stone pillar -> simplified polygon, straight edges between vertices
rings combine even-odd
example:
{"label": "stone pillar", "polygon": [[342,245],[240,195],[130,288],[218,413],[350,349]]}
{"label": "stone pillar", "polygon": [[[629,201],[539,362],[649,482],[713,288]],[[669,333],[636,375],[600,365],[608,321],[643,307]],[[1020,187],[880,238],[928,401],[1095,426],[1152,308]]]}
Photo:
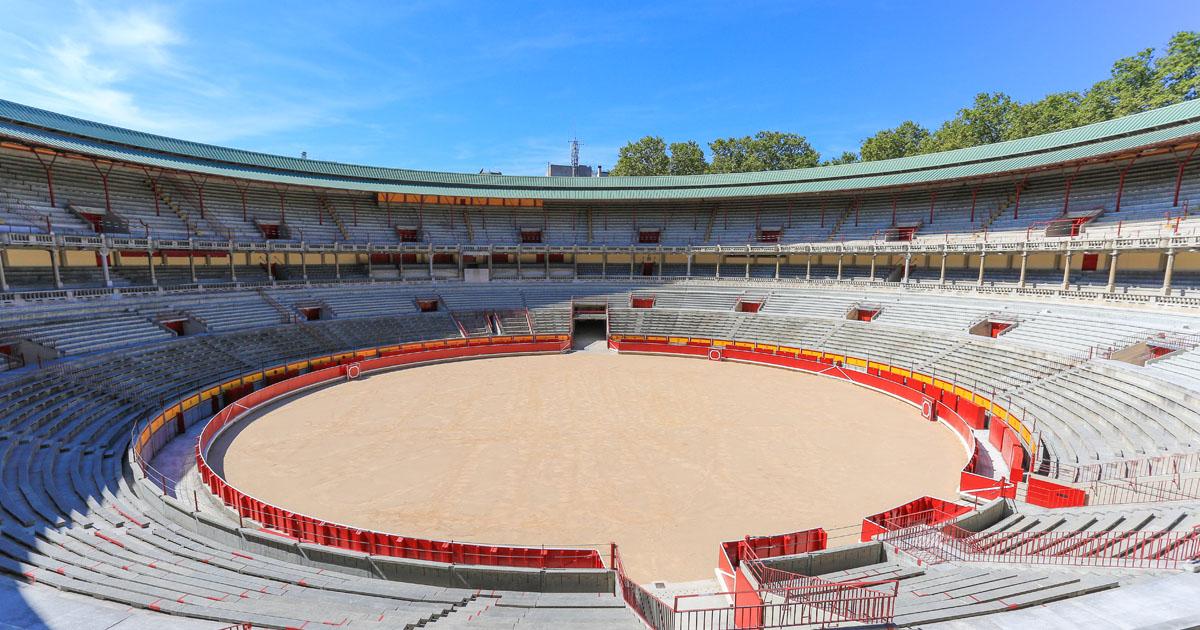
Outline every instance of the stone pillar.
{"label": "stone pillar", "polygon": [[664,274],[666,256],[665,253],[660,253],[657,277],[661,280],[663,278]]}
{"label": "stone pillar", "polygon": [[428,258],[427,261],[427,266],[429,273],[430,280],[433,281],[434,279],[434,254],[432,245],[431,244],[427,253]]}
{"label": "stone pillar", "polygon": [[579,278],[579,270],[578,255],[577,248],[573,248],[572,253],[573,276],[574,280]]}
{"label": "stone pillar", "polygon": [[53,274],[56,289],[63,289],[63,284],[61,278],[60,266],[61,262],[60,258],[61,254],[61,250],[55,249],[51,249],[47,251],[50,255]]}
{"label": "stone pillar", "polygon": [[979,265],[977,282],[977,286],[982,286],[984,281],[986,261],[987,252],[981,250]]}
{"label": "stone pillar", "polygon": [[1167,296],[1171,295],[1172,291],[1172,282],[1175,257],[1176,253],[1174,249],[1171,249],[1166,251],[1166,260],[1163,279],[1162,295]]}
{"label": "stone pillar", "polygon": [[1026,287],[1027,264],[1029,253],[1028,251],[1022,251],[1021,256],[1021,262],[1019,276],[1018,287],[1022,289]]}
{"label": "stone pillar", "polygon": [[906,285],[909,281],[911,264],[912,253],[906,253],[905,255],[903,273],[902,283]]}
{"label": "stone pillar", "polygon": [[840,282],[843,278],[843,261],[844,255],[839,252],[838,258],[837,269],[837,273],[836,280]]}
{"label": "stone pillar", "polygon": [[517,271],[518,280],[521,278],[522,266],[521,255],[521,251],[519,247],[516,255]]}
{"label": "stone pillar", "polygon": [[[147,251],[147,256],[148,264],[151,280],[152,285],[158,286],[158,284],[154,262],[154,257],[153,253],[148,246]],[[57,275],[57,268],[56,270],[56,277]]]}
{"label": "stone pillar", "polygon": [[195,262],[194,244],[189,240],[188,260],[191,283],[195,284],[198,282],[196,273]]}
{"label": "stone pillar", "polygon": [[5,270],[8,262],[8,257],[7,250],[0,250],[0,291],[8,291],[9,287],[7,281]]}
{"label": "stone pillar", "polygon": [[335,250],[332,255],[334,261],[335,271],[335,278],[340,281],[341,280],[340,265],[340,252]]}
{"label": "stone pillar", "polygon": [[[368,276],[369,278],[373,278],[373,268],[372,253],[369,247],[366,256]],[[401,260],[403,260],[403,252],[401,255]]]}
{"label": "stone pillar", "polygon": [[948,252],[943,252],[941,255],[940,271],[939,278],[939,285],[944,287],[946,280],[946,272],[947,266]]}
{"label": "stone pillar", "polygon": [[750,278],[752,257],[748,255],[746,259],[745,270],[745,278],[748,279]]}
{"label": "stone pillar", "polygon": [[777,255],[775,263],[774,279],[779,281],[781,273],[781,263],[782,257]]}
{"label": "stone pillar", "polygon": [[237,282],[236,272],[234,260],[234,252],[232,247],[232,243],[230,243],[230,248],[228,254],[228,258],[230,277],[230,282]]}
{"label": "stone pillar", "polygon": [[301,260],[302,273],[302,277],[303,281],[307,284],[309,279],[307,272],[307,253],[308,249],[306,244],[302,246],[302,250],[300,254]]}
{"label": "stone pillar", "polygon": [[1069,289],[1070,269],[1070,265],[1072,254],[1069,250],[1063,254],[1063,274],[1060,288],[1065,291]]}
{"label": "stone pillar", "polygon": [[489,282],[492,278],[493,268],[493,253],[490,245],[487,254],[487,266],[489,274]]}
{"label": "stone pillar", "polygon": [[[109,266],[109,258],[110,252],[106,247],[102,247],[100,251],[100,258],[105,288],[112,288],[113,284],[112,284]],[[0,268],[0,284],[3,284],[3,275],[2,268]],[[8,290],[5,286],[3,290]]]}
{"label": "stone pillar", "polygon": [[876,264],[877,254],[873,252],[871,256],[870,268],[869,281],[874,282],[876,274]]}
{"label": "stone pillar", "polygon": [[1119,251],[1113,250],[1110,254],[1109,270],[1106,291],[1108,293],[1113,293],[1115,290],[1116,277]]}
{"label": "stone pillar", "polygon": [[810,252],[806,259],[806,271],[805,280],[810,282],[811,278],[811,270],[812,256]]}
{"label": "stone pillar", "polygon": [[602,268],[602,277],[607,277],[607,270],[606,272],[607,264],[607,254],[606,250],[602,250],[602,256],[601,260]]}
{"label": "stone pillar", "polygon": [[550,279],[550,253],[547,251],[543,253],[544,259],[544,274],[546,279]]}
{"label": "stone pillar", "polygon": [[721,274],[721,266],[722,256],[718,252],[716,263],[715,277],[720,280]]}
{"label": "stone pillar", "polygon": [[694,255],[692,253],[688,253],[686,260],[686,276],[689,277],[692,275],[692,267],[693,259]]}
{"label": "stone pillar", "polygon": [[634,269],[636,261],[636,258],[634,254],[632,249],[630,249],[629,264],[629,278],[633,279],[634,275]]}

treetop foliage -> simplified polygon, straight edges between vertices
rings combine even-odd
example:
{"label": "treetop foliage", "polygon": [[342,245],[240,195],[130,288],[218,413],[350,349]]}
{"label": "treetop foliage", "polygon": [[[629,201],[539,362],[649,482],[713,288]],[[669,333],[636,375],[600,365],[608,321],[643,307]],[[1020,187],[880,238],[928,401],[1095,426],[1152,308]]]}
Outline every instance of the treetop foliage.
{"label": "treetop foliage", "polygon": [[1114,63],[1109,77],[1080,92],[1057,92],[1024,104],[1001,92],[978,93],[971,104],[932,131],[911,120],[863,139],[858,153],[848,152],[823,162],[820,155],[801,134],[762,130],[753,136],[718,138],[708,143],[710,161],[697,141],[674,142],[668,147],[662,138],[650,135],[621,147],[613,175],[680,175],[777,170],[898,158],[1013,140],[1086,125],[1170,105],[1200,97],[1200,32],[1180,31],[1171,38],[1164,54],[1157,56],[1150,47]]}

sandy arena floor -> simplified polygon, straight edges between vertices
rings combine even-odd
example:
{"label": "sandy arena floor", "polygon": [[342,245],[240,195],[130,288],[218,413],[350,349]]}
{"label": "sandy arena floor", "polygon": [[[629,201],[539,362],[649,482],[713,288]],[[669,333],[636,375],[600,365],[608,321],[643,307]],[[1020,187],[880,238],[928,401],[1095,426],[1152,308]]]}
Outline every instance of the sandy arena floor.
{"label": "sandy arena floor", "polygon": [[435,365],[381,374],[317,391],[276,408],[224,437],[211,458],[232,484],[255,496],[300,512],[351,525],[424,537],[495,543],[569,545],[618,541],[632,575],[642,581],[711,578],[719,541],[760,534],[856,524],[863,517],[924,494],[953,498],[965,455],[957,438],[945,427],[923,421],[916,408],[850,383],[779,369],[677,358],[579,352],[567,355],[494,358]]}

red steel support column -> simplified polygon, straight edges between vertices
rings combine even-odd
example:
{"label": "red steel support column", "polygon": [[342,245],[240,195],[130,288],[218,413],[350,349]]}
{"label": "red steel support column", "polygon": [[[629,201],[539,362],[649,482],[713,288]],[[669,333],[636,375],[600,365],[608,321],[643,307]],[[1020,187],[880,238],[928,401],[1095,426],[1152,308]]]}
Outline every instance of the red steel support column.
{"label": "red steel support column", "polygon": [[100,169],[98,161],[94,159],[90,159],[93,166],[99,175],[101,180],[105,198],[105,210],[111,215],[112,209],[108,178],[114,165],[111,161],[108,164],[108,168],[104,170]]}
{"label": "red steel support column", "polygon": [[1114,212],[1119,212],[1120,210],[1123,193],[1123,189],[1125,184],[1127,174],[1130,169],[1138,157],[1136,154],[1120,171],[1118,188],[1116,196],[1115,207]]}
{"label": "red steel support column", "polygon": [[158,179],[162,176],[162,172],[160,169],[157,175],[151,177],[149,169],[143,166],[142,169],[150,185],[153,197],[154,197],[155,211],[156,216],[161,216],[160,207],[160,203],[158,185]]}
{"label": "red steel support column", "polygon": [[1184,172],[1190,160],[1200,144],[1197,144],[1192,147],[1185,158],[1180,163],[1177,158],[1176,160],[1179,164],[1175,186],[1174,193],[1173,207],[1177,207],[1179,204],[1179,198]]}
{"label": "red steel support column", "polygon": [[207,219],[206,214],[206,209],[204,201],[204,186],[208,178],[207,174],[198,181],[190,172],[188,176],[197,190],[198,198],[198,202],[200,213],[202,219]]}
{"label": "red steel support column", "polygon": [[1018,220],[1019,216],[1020,196],[1028,176],[1027,174],[1022,177],[1021,181],[1016,184],[1016,192],[1015,203],[1013,211],[1013,220]]}
{"label": "red steel support column", "polygon": [[56,206],[52,169],[53,165],[57,159],[58,153],[52,153],[53,156],[48,163],[42,159],[40,154],[35,148],[30,150],[42,166],[45,172],[48,186],[50,206]]}

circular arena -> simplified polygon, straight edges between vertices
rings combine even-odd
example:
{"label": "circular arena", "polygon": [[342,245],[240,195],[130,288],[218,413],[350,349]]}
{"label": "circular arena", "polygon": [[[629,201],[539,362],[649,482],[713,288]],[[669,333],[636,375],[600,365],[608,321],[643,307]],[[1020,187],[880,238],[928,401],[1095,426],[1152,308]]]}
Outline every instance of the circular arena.
{"label": "circular arena", "polygon": [[[775,532],[806,523],[847,523],[921,495],[953,496],[967,455],[953,433],[921,419],[917,408],[828,378],[737,364],[580,352],[564,355],[499,358],[442,364],[374,375],[307,394],[248,420],[214,444],[209,453],[215,471],[247,494],[305,514],[372,530],[419,533],[433,538],[476,541],[620,542],[630,575],[643,580],[691,581],[711,576],[711,549],[751,531]],[[836,504],[813,500],[829,491],[848,498]],[[842,460],[848,452],[868,465],[846,466]],[[752,476],[777,481],[754,485],[743,481]]]}
{"label": "circular arena", "polygon": [[1186,207],[1200,189],[1200,100],[1022,140],[895,160],[721,176],[570,178],[450,174],[293,159],[163,138],[0,100],[0,358],[0,622],[17,627],[689,628],[1071,626],[1120,618],[1132,626],[1184,627],[1196,619],[1200,546],[1200,310],[1200,241]]}

